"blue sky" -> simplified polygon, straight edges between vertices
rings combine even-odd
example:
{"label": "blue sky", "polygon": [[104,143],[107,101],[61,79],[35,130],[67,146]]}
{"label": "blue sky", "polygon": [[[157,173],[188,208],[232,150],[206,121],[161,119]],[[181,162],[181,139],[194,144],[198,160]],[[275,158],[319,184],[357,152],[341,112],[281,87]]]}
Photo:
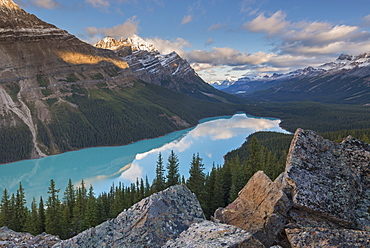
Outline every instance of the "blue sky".
{"label": "blue sky", "polygon": [[70,32],[86,42],[93,43],[108,35],[116,38],[125,37],[135,34],[152,43],[163,53],[168,53],[174,50],[187,60],[204,80],[208,82],[241,77],[286,72],[294,69],[318,65],[335,60],[342,52],[356,55],[370,51],[370,0],[312,0],[308,1],[294,0],[200,0],[193,1],[157,0],[13,0],[27,11],[36,15],[40,18]]}

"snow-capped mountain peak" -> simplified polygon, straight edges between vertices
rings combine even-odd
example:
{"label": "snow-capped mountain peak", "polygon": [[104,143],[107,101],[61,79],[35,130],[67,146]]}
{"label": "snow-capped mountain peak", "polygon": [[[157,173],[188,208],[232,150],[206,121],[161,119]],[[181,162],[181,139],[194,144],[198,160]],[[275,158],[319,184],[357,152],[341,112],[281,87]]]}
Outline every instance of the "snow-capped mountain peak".
{"label": "snow-capped mountain peak", "polygon": [[106,37],[95,44],[96,47],[116,51],[125,47],[131,47],[132,51],[157,51],[157,50],[152,43],[147,42],[143,39],[137,35],[133,35],[127,38],[122,38],[118,40],[112,37]]}
{"label": "snow-capped mountain peak", "polygon": [[0,6],[4,6],[10,8],[18,8],[18,5],[16,4],[11,0],[0,0]]}
{"label": "snow-capped mountain peak", "polygon": [[124,44],[127,44],[131,46],[134,51],[137,50],[153,51],[155,51],[157,50],[152,43],[147,42],[140,37],[134,34],[126,39],[122,39],[121,37],[120,41]]}

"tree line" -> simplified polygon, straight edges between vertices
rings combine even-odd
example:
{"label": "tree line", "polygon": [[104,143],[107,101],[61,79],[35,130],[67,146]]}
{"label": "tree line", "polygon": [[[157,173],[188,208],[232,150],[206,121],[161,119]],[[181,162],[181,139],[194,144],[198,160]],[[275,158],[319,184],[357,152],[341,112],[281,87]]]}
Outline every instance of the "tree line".
{"label": "tree line", "polygon": [[83,179],[77,188],[70,179],[62,195],[52,179],[48,188],[48,196],[45,200],[41,197],[37,202],[34,197],[28,208],[25,198],[25,191],[21,183],[15,194],[10,194],[6,188],[3,192],[0,204],[0,226],[6,226],[15,231],[28,232],[35,235],[44,232],[57,235],[64,239],[71,237],[84,230],[97,225],[107,220],[114,218],[121,212],[147,196],[176,184],[185,184],[197,197],[208,219],[218,207],[224,207],[235,199],[239,190],[243,187],[254,173],[259,170],[264,170],[271,177],[275,177],[284,170],[285,159],[283,151],[272,152],[266,147],[260,144],[256,137],[251,136],[244,146],[248,153],[247,157],[240,158],[236,150],[226,156],[224,165],[214,166],[209,173],[205,173],[203,161],[199,154],[193,154],[189,169],[189,176],[186,180],[179,172],[180,161],[173,150],[165,162],[160,152],[156,162],[155,177],[150,185],[148,178],[137,180],[129,185],[112,185],[109,192],[103,192],[96,197],[92,186],[87,187]]}

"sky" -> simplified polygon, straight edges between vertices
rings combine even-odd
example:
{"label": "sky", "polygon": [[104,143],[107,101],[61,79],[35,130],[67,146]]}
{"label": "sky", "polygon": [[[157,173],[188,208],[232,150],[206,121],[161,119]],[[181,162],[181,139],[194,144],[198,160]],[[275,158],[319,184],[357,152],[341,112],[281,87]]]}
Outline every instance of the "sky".
{"label": "sky", "polygon": [[161,53],[166,54],[174,51],[187,60],[200,76],[208,83],[226,80],[235,80],[241,77],[250,77],[276,73],[285,73],[295,69],[316,66],[335,60],[342,53],[357,55],[370,51],[370,0],[305,0],[181,0],[29,0],[14,0],[19,6],[43,20],[65,30],[83,40],[92,44],[105,37],[126,38],[135,34],[147,41],[152,42]]}

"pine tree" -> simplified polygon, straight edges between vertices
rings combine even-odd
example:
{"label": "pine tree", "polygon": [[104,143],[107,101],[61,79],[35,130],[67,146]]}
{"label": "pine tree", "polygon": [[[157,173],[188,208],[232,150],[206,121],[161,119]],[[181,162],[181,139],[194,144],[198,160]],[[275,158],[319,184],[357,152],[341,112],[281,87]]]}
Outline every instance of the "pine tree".
{"label": "pine tree", "polygon": [[144,181],[141,177],[140,183],[139,196],[139,201],[145,197],[145,190]]}
{"label": "pine tree", "polygon": [[166,179],[167,177],[166,183],[166,187],[169,187],[180,183],[179,164],[178,158],[176,154],[175,154],[173,150],[171,150],[171,153],[168,159],[167,168],[167,174]]}
{"label": "pine tree", "polygon": [[68,182],[68,184],[65,190],[63,199],[64,203],[68,208],[69,217],[68,221],[71,225],[72,219],[73,210],[76,199],[74,186],[71,179],[69,179]]}
{"label": "pine tree", "polygon": [[72,229],[71,222],[71,215],[69,206],[65,203],[67,202],[63,202],[60,207],[61,209],[60,230],[61,228],[60,234],[60,238],[62,239],[66,239],[71,237],[75,234]]}
{"label": "pine tree", "polygon": [[5,226],[9,227],[11,219],[10,220],[11,213],[10,198],[7,189],[4,189],[1,201],[0,208],[0,227]]}
{"label": "pine tree", "polygon": [[202,160],[199,156],[199,154],[195,155],[194,153],[192,159],[190,166],[189,173],[189,177],[186,183],[186,185],[197,197],[203,208],[206,203],[206,202],[204,198],[205,194],[205,186],[204,188],[205,182],[204,165],[203,166]]}
{"label": "pine tree", "polygon": [[34,197],[31,203],[31,211],[28,219],[27,220],[25,227],[25,231],[34,235],[40,234],[39,231],[38,227],[39,217],[37,205],[35,198]]}
{"label": "pine tree", "polygon": [[15,212],[15,217],[17,228],[16,227],[15,231],[24,231],[23,227],[24,229],[27,220],[28,214],[28,210],[26,206],[26,201],[24,189],[21,183],[19,183],[19,188],[16,193]]}
{"label": "pine tree", "polygon": [[216,204],[214,195],[215,195],[216,174],[216,169],[214,163],[211,171],[206,178],[205,183],[205,202],[207,203],[204,209],[204,212],[207,219],[209,219],[213,214],[215,210],[216,210],[218,206]]}
{"label": "pine tree", "polygon": [[150,186],[149,181],[147,176],[146,175],[145,184],[145,192],[144,197],[146,197],[150,196],[151,192],[150,191]]}
{"label": "pine tree", "polygon": [[87,229],[88,228],[92,227],[98,224],[97,213],[97,205],[95,196],[92,185],[91,184],[89,190],[88,195],[86,209],[84,219],[84,225]]}
{"label": "pine tree", "polygon": [[165,183],[164,172],[165,172],[163,163],[163,159],[161,153],[159,153],[157,162],[156,167],[156,175],[153,181],[152,188],[153,193],[161,191],[164,189],[165,189]]}
{"label": "pine tree", "polygon": [[11,196],[10,201],[10,208],[9,216],[6,217],[9,219],[8,228],[9,228],[15,231],[16,229],[17,231],[18,221],[16,214],[16,198],[14,194],[14,192]]}
{"label": "pine tree", "polygon": [[39,208],[38,207],[39,215],[39,219],[37,224],[38,228],[38,233],[46,232],[45,231],[45,225],[46,219],[45,214],[45,210],[43,202],[43,199],[40,195]]}
{"label": "pine tree", "polygon": [[76,199],[73,210],[73,223],[74,231],[78,233],[84,230],[83,222],[83,218],[85,213],[87,200],[87,189],[86,191],[84,180],[81,181],[81,186],[76,189]]}
{"label": "pine tree", "polygon": [[47,206],[45,216],[45,230],[48,234],[59,235],[60,235],[61,230],[60,223],[61,216],[60,201],[58,195],[60,189],[56,189],[55,181],[52,178],[50,181],[50,186],[48,187],[48,191],[47,193],[49,194],[48,199],[46,205]]}

